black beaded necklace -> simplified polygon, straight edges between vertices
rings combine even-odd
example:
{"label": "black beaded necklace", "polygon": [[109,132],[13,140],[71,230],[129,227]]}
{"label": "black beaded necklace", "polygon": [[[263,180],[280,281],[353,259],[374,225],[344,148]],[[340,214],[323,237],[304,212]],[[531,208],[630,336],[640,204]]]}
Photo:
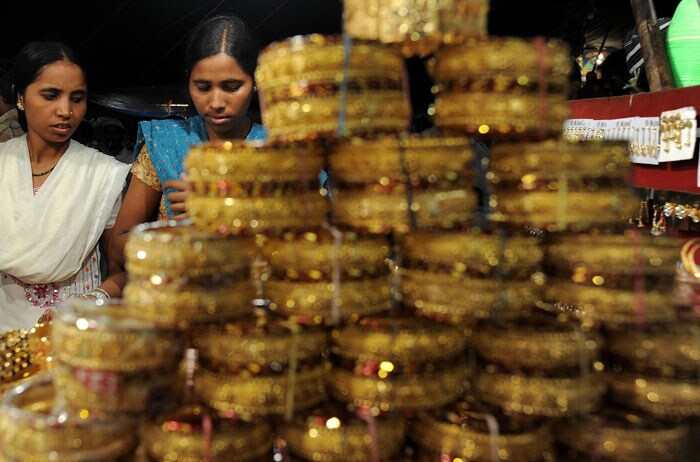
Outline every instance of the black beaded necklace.
{"label": "black beaded necklace", "polygon": [[32,177],[40,177],[46,175],[50,173],[55,169],[56,165],[54,165],[54,166],[47,170],[39,173],[33,173],[32,171]]}

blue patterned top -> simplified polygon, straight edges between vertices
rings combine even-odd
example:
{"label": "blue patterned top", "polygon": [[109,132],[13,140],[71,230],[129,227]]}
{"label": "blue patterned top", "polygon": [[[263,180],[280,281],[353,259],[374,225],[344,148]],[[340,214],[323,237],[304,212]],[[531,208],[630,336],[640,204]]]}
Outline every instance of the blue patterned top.
{"label": "blue patterned top", "polygon": [[[180,178],[180,174],[184,172],[184,160],[191,147],[204,142],[208,140],[203,118],[199,115],[183,120],[172,119],[141,121],[138,125],[138,130],[134,153],[139,153],[143,146],[146,145],[151,162],[162,185],[170,179],[176,180]],[[246,138],[246,141],[259,140],[264,140],[268,137],[265,129],[261,124],[254,123]],[[167,197],[169,193],[175,191],[171,188],[162,191],[168,217],[172,218],[171,204]]]}

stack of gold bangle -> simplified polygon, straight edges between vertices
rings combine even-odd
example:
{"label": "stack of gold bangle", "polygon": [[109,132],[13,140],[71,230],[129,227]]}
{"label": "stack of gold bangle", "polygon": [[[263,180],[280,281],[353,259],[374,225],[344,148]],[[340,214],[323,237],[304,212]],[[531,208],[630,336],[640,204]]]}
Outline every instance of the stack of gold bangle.
{"label": "stack of gold bangle", "polygon": [[466,232],[458,233],[434,233],[420,232],[406,236],[401,245],[405,267],[402,271],[402,289],[404,303],[415,308],[423,315],[458,323],[471,319],[481,319],[489,317],[497,311],[500,316],[515,317],[532,308],[540,298],[541,285],[545,281],[538,269],[544,255],[535,238],[518,236],[509,237]]}
{"label": "stack of gold bangle", "polygon": [[[323,376],[326,368],[322,358],[326,345],[326,334],[323,328],[316,326],[299,326],[295,320],[261,316],[256,319],[206,328],[195,341],[195,346],[199,348],[201,365],[196,374],[195,389],[198,396],[210,407],[222,411],[245,415],[260,415],[283,414],[291,404],[294,409],[304,409],[316,404],[324,398]],[[293,403],[287,401],[292,392],[294,396]]]}
{"label": "stack of gold bangle", "polygon": [[627,145],[620,142],[572,142],[564,140],[550,140],[537,143],[519,143],[495,144],[492,150],[490,171],[488,175],[492,191],[489,203],[491,209],[490,220],[519,227],[525,225],[536,227],[552,232],[581,231],[597,227],[612,229],[623,229],[638,208],[639,200],[625,184],[624,177],[629,165],[626,155]]}
{"label": "stack of gold bangle", "polygon": [[319,147],[309,144],[293,143],[229,142],[221,144],[208,143],[193,147],[185,160],[185,166],[193,186],[193,191],[188,201],[188,210],[195,227],[208,233],[225,235],[254,234],[265,232],[281,232],[288,229],[299,229],[318,228],[325,223],[328,206],[318,187],[318,175],[323,167],[323,159]]}
{"label": "stack of gold bangle", "polygon": [[[418,461],[434,461],[446,456],[451,460],[491,460],[492,454],[497,455],[499,460],[530,461],[553,461],[553,439],[549,427],[542,424],[541,419],[508,416],[497,412],[491,413],[485,410],[474,408],[473,404],[461,401],[439,410],[420,412],[410,427],[410,437],[418,446]],[[489,415],[497,424],[497,428],[491,428],[489,424]]]}
{"label": "stack of gold bangle", "polygon": [[456,399],[462,392],[466,374],[465,361],[466,339],[459,328],[427,319],[379,317],[361,319],[358,323],[337,329],[332,334],[331,351],[334,363],[329,376],[328,385],[329,391],[336,399],[362,407],[378,408],[382,410],[405,409],[423,409],[442,405]]}
{"label": "stack of gold bangle", "polygon": [[410,137],[403,139],[388,136],[372,140],[353,139],[339,143],[332,150],[329,159],[331,173],[337,185],[331,202],[334,221],[342,226],[372,233],[385,233],[391,231],[405,233],[419,229],[452,229],[470,223],[476,203],[476,195],[471,192],[474,174],[469,164],[473,154],[468,138],[426,138]]}
{"label": "stack of gold bangle", "polygon": [[490,2],[483,0],[439,0],[433,3],[410,0],[344,0],[344,29],[354,38],[398,45],[406,56],[426,55],[435,51],[443,44],[459,43],[469,38],[483,38],[487,36],[487,16]]}
{"label": "stack of gold bangle", "polygon": [[480,356],[490,363],[495,363],[510,369],[525,368],[533,368],[550,371],[580,367],[583,361],[588,368],[598,356],[603,344],[602,337],[596,333],[583,331],[572,323],[555,321],[543,316],[538,316],[534,318],[522,320],[505,326],[487,325],[475,331],[474,342]]}
{"label": "stack of gold bangle", "polygon": [[29,462],[39,462],[48,460],[69,461],[92,461],[105,460],[126,462],[131,459],[136,440],[133,422],[119,416],[100,416],[84,409],[74,413],[63,409],[48,372],[34,376],[9,392],[4,398],[0,412],[0,449],[6,460]]}
{"label": "stack of gold bangle", "polygon": [[615,361],[619,362],[624,366],[631,366],[634,371],[664,377],[692,376],[697,375],[700,362],[700,327],[694,324],[680,325],[672,325],[650,326],[643,330],[630,329],[610,331],[607,337],[608,348]]}
{"label": "stack of gold bangle", "polygon": [[65,306],[53,320],[52,340],[54,349],[56,388],[71,406],[78,408],[86,407],[111,412],[139,412],[145,409],[152,393],[165,387],[172,387],[174,379],[172,372],[179,356],[180,349],[175,338],[175,332],[158,329],[153,323],[132,318],[121,305],[98,306],[88,302],[75,300],[70,308]]}
{"label": "stack of gold bangle", "polygon": [[391,305],[389,276],[389,267],[386,262],[389,253],[388,244],[384,239],[376,237],[363,237],[351,232],[340,232],[335,236],[326,231],[288,233],[281,236],[267,238],[261,248],[261,255],[269,266],[269,276],[264,284],[265,297],[271,301],[270,308],[277,313],[302,319],[318,324],[328,321],[333,317],[333,309],[337,307],[339,316],[344,319],[378,313],[387,310]]}
{"label": "stack of gold bangle", "polygon": [[402,416],[393,415],[370,417],[376,427],[376,433],[370,432],[370,423],[357,416],[353,416],[346,411],[325,408],[301,414],[292,421],[280,423],[279,432],[286,440],[291,453],[307,461],[322,462],[368,462],[373,460],[372,452],[375,447],[380,461],[389,460],[403,447],[406,429],[406,421]]}
{"label": "stack of gold bangle", "polygon": [[342,121],[347,135],[374,133],[395,133],[405,131],[409,125],[410,111],[407,98],[404,92],[404,62],[400,50],[374,42],[353,42],[347,51],[340,36],[325,36],[314,34],[307,36],[296,36],[270,45],[261,52],[255,76],[261,99],[262,119],[271,139],[293,141],[312,139],[322,136],[334,136]]}
{"label": "stack of gold bangle", "polygon": [[697,376],[690,380],[669,379],[637,374],[614,373],[609,376],[610,386],[613,400],[628,407],[641,410],[662,419],[674,419],[700,416],[700,386],[697,380]]}
{"label": "stack of gold bangle", "polygon": [[248,423],[209,416],[212,421],[211,435],[205,435],[204,424],[206,411],[196,406],[188,406],[168,414],[159,416],[156,420],[145,423],[140,430],[141,446],[150,459],[159,462],[205,460],[206,448],[209,447],[209,457],[212,462],[248,462],[260,460],[265,456],[271,454],[273,438],[270,424],[264,420]]}
{"label": "stack of gold bangle", "polygon": [[38,368],[32,364],[32,360],[30,350],[30,331],[25,329],[17,329],[0,334],[0,394],[7,387],[17,381],[28,377],[35,372]]}
{"label": "stack of gold bangle", "polygon": [[153,322],[163,327],[185,327],[191,323],[238,317],[250,313],[250,302],[255,296],[254,288],[248,279],[249,269],[255,250],[255,244],[252,239],[239,236],[227,238],[203,233],[190,226],[179,225],[174,222],[161,223],[150,223],[137,226],[130,234],[125,248],[126,268],[129,273],[129,280],[123,295],[128,313],[137,318]]}
{"label": "stack of gold bangle", "polygon": [[508,412],[512,412],[551,417],[571,417],[589,413],[597,409],[606,388],[605,382],[595,374],[588,373],[579,377],[537,377],[493,371],[488,367],[480,371],[476,385],[479,396],[486,402],[494,406],[498,406]]}
{"label": "stack of gold bangle", "polygon": [[577,460],[653,461],[658,462],[673,462],[681,460],[689,427],[682,425],[656,422],[653,426],[649,420],[645,424],[643,418],[625,411],[624,415],[604,415],[599,417],[591,416],[575,421],[562,424],[558,432],[558,440],[578,455],[586,458]]}
{"label": "stack of gold bangle", "polygon": [[566,98],[571,64],[567,47],[561,42],[539,38],[531,40],[512,37],[504,38],[493,37],[485,40],[470,40],[463,44],[445,48],[438,53],[435,71],[435,78],[441,89],[436,99],[435,122],[438,127],[448,130],[457,130],[474,135],[482,135],[525,138],[558,136],[561,132],[563,123],[568,117]]}

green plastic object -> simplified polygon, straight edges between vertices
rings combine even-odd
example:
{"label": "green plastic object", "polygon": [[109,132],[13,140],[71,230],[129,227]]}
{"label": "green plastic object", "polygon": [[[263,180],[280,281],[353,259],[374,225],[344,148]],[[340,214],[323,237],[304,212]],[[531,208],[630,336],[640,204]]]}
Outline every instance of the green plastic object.
{"label": "green plastic object", "polygon": [[700,5],[698,0],[681,0],[676,9],[669,26],[666,43],[668,56],[676,87],[684,87],[700,85]]}

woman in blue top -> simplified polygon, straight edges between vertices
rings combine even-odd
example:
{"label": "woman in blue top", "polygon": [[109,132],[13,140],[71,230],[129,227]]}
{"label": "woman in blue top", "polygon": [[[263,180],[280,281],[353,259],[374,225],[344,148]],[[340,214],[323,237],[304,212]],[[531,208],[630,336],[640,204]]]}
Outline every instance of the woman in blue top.
{"label": "woman in blue top", "polygon": [[172,219],[180,220],[187,217],[185,202],[190,188],[184,176],[184,160],[191,146],[206,141],[245,140],[265,139],[266,134],[262,125],[254,123],[247,113],[255,89],[253,76],[256,68],[259,49],[250,30],[242,20],[234,16],[214,16],[199,24],[192,32],[186,46],[186,71],[189,95],[198,115],[185,120],[156,120],[140,122],[134,152],[139,153],[132,169],[133,175],[114,229],[113,249],[117,258],[123,258],[123,249],[129,232],[133,226],[153,220],[157,216],[159,220]]}

